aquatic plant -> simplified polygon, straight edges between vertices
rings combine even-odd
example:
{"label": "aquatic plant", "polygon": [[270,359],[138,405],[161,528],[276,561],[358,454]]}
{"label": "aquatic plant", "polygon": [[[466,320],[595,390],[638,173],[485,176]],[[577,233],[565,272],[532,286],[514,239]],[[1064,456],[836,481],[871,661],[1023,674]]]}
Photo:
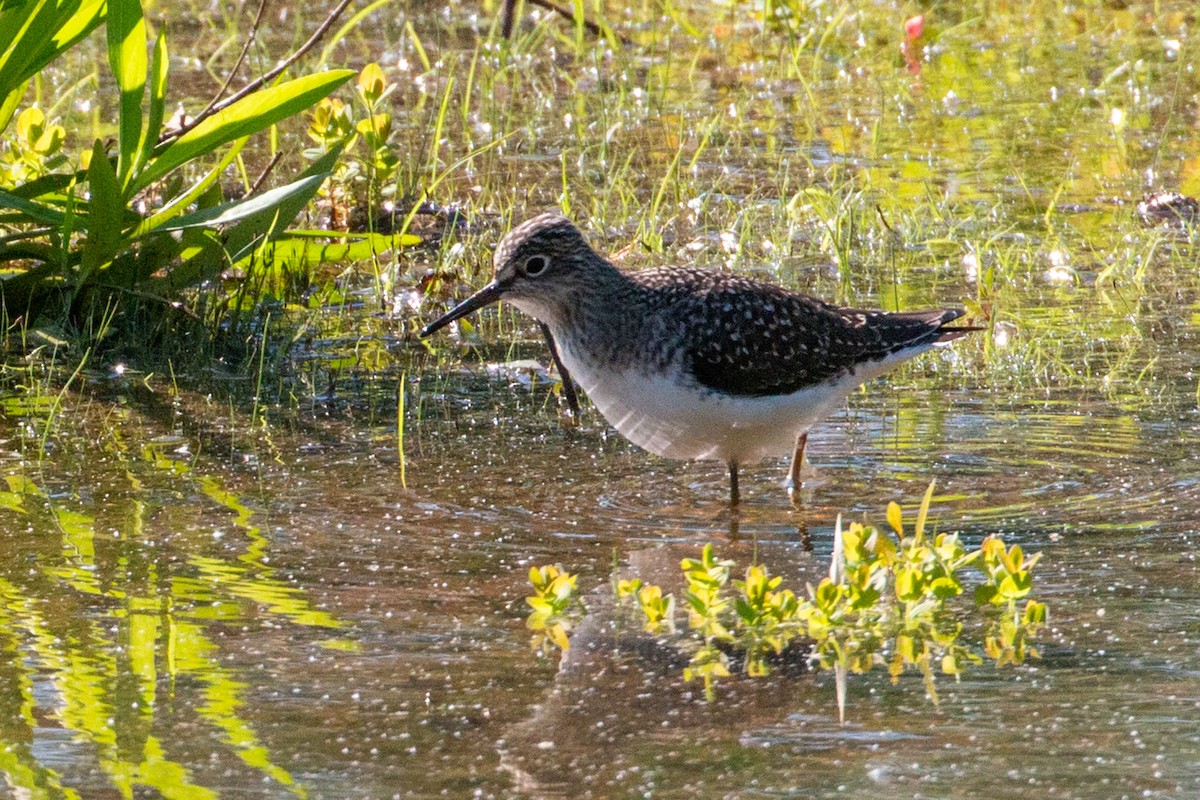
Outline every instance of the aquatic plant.
{"label": "aquatic plant", "polygon": [[[191,118],[167,119],[170,56],[165,31],[152,36],[139,0],[60,0],[56,3],[8,3],[0,12],[0,125],[7,144],[5,169],[0,170],[0,199],[5,235],[0,238],[0,262],[13,268],[0,285],[0,297],[7,317],[35,325],[43,318],[87,329],[89,320],[106,314],[124,299],[138,297],[170,306],[182,291],[219,276],[226,268],[251,264],[307,204],[331,170],[336,150],[275,188],[260,191],[266,172],[238,198],[228,199],[218,180],[239,157],[251,136],[305,110],[349,80],[355,73],[344,68],[277,81],[284,68],[276,69],[231,96],[217,100]],[[22,103],[32,78],[102,25],[107,29],[108,62],[119,95],[116,134],[110,143],[99,139],[73,154],[63,126],[30,108],[19,113],[15,136],[5,131]]]}
{"label": "aquatic plant", "polygon": [[314,161],[335,150],[341,150],[342,157],[332,173],[327,193],[331,205],[332,227],[344,229],[351,224],[350,216],[361,206],[366,222],[363,228],[374,230],[376,212],[383,207],[384,198],[394,193],[394,178],[400,159],[391,140],[392,116],[385,101],[395,91],[395,85],[388,82],[380,66],[371,61],[358,73],[354,94],[357,104],[347,104],[335,97],[325,98],[314,107],[309,116],[308,136],[317,146],[306,153]]}
{"label": "aquatic plant", "polygon": [[570,647],[568,635],[575,619],[586,610],[577,594],[577,575],[570,574],[553,565],[530,568],[529,580],[536,594],[526,598],[526,602],[533,610],[527,619],[527,627],[535,633],[532,640],[533,647],[544,653],[552,652],[555,648],[565,651]]}
{"label": "aquatic plant", "polygon": [[[1032,598],[1033,569],[1041,556],[1025,557],[1019,544],[1008,548],[999,536],[988,536],[977,550],[968,550],[955,533],[927,533],[928,514],[934,487],[931,483],[919,506],[915,523],[906,531],[899,504],[889,503],[885,530],[857,521],[845,527],[838,518],[830,574],[799,597],[761,564],[748,565],[741,580],[730,580],[737,564],[718,558],[711,543],[704,546],[699,557],[682,559],[687,627],[684,634],[676,627],[674,596],[635,577],[616,581],[616,595],[626,608],[631,600],[645,631],[691,654],[683,673],[684,681],[702,680],[707,699],[714,700],[716,680],[732,676],[733,658],[741,658],[741,671],[752,678],[771,674],[773,661],[791,647],[808,646],[808,660],[814,667],[845,673],[866,673],[878,666],[886,667],[893,683],[912,668],[921,674],[929,698],[937,704],[936,673],[958,677],[965,665],[982,663],[985,655],[999,667],[1020,664],[1039,653],[1032,643],[1047,619],[1047,606]],[[544,651],[554,644],[565,650],[570,626],[566,611],[576,603],[576,578],[555,567],[534,567],[529,574],[537,594],[527,600],[535,609],[528,626],[545,634],[534,643]],[[963,595],[968,568],[983,579],[969,596],[987,623],[981,638],[983,656],[965,642],[963,615],[953,602]]]}

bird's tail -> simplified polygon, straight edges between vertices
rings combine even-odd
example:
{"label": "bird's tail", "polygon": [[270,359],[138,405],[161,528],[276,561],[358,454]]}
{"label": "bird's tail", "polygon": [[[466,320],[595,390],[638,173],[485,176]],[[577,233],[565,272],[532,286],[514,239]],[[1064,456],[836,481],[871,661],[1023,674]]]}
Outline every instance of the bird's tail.
{"label": "bird's tail", "polygon": [[871,316],[870,333],[863,331],[868,339],[868,349],[881,349],[880,356],[915,348],[942,345],[963,337],[982,328],[971,325],[948,325],[966,314],[963,309],[933,309],[920,311],[880,313]]}

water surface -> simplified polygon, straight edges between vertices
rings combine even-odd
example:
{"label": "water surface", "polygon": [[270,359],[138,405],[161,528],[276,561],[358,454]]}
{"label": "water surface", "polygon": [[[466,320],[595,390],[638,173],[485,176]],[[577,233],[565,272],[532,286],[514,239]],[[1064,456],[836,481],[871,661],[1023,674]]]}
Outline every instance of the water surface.
{"label": "water surface", "polygon": [[[807,27],[763,33],[747,12],[696,4],[675,21],[635,7],[626,25],[639,42],[667,29],[671,41],[613,54],[589,44],[575,60],[569,27],[539,26],[512,53],[480,45],[476,6],[451,3],[447,14],[410,16],[439,69],[421,70],[410,37],[391,22],[346,45],[349,58],[379,57],[397,82],[397,130],[419,142],[448,79],[478,58],[481,83],[445,146],[448,159],[507,128],[521,134],[453,174],[438,199],[474,203],[497,220],[459,238],[482,259],[510,215],[516,220],[560,203],[565,172],[572,210],[603,250],[638,242],[625,264],[719,264],[847,302],[889,307],[969,303],[990,329],[867,387],[812,433],[803,510],[792,510],[780,485],[787,464],[769,461],[743,472],[743,508],[733,533],[722,466],[664,461],[624,443],[591,409],[570,425],[551,386],[514,379],[486,365],[546,356],[533,326],[508,311],[484,318],[478,348],[437,341],[431,351],[407,334],[441,310],[436,299],[382,318],[366,273],[348,278],[365,304],[316,317],[322,335],[280,347],[259,406],[221,384],[227,376],[184,376],[177,396],[165,380],[94,366],[60,412],[9,382],[0,430],[0,616],[0,766],[12,797],[579,797],[1184,798],[1200,796],[1200,414],[1197,410],[1197,276],[1191,232],[1140,228],[1132,208],[1142,191],[1162,185],[1197,192],[1191,7],[1088,8],[1045,20],[1013,10],[942,18],[914,76],[896,54],[901,9],[872,7],[806,39]],[[911,507],[936,477],[935,522],[973,545],[992,532],[1043,555],[1037,591],[1052,609],[1039,660],[1014,669],[971,668],[960,682],[942,678],[936,707],[914,674],[892,685],[883,671],[850,679],[846,725],[838,724],[833,676],[804,670],[721,681],[715,704],[680,679],[678,654],[614,640],[606,607],[613,562],[659,581],[707,542],[745,563],[754,557],[801,585],[826,569],[837,514],[880,520],[889,500]],[[579,574],[590,614],[563,664],[532,652],[524,622],[528,567],[553,562]],[[464,255],[426,250],[403,255],[396,276],[448,263],[461,274],[452,294],[479,284]],[[403,487],[395,421],[397,385],[406,395]],[[653,216],[676,151],[687,163]]]}

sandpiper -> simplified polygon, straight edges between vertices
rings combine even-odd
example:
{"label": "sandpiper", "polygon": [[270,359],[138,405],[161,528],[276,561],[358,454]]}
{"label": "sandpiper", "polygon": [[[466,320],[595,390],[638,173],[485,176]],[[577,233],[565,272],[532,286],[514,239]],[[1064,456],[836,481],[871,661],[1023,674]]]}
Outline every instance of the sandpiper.
{"label": "sandpiper", "polygon": [[794,452],[786,486],[795,497],[808,430],[843,400],[852,389],[927,350],[959,338],[975,328],[947,326],[965,312],[950,308],[896,313],[839,307],[771,284],[714,270],[693,268],[658,268],[625,273],[591,248],[578,228],[563,215],[544,214],[519,225],[505,236],[494,253],[494,280],[421,331],[423,337],[495,301],[509,302],[548,328],[561,360],[607,421],[629,440],[657,455],[676,459],[721,460],[729,467],[731,505],[738,505],[738,465],[755,463],[767,456]]}

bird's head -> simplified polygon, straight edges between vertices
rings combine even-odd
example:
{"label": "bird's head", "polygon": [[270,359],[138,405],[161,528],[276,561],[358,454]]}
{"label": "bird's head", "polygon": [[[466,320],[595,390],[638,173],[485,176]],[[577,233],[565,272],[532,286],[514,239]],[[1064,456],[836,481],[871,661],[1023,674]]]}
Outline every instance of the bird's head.
{"label": "bird's head", "polygon": [[586,286],[588,266],[607,264],[587,243],[579,229],[568,218],[555,214],[543,214],[525,222],[508,233],[501,241],[494,253],[494,278],[490,283],[423,329],[420,336],[425,337],[485,306],[502,299],[552,327],[576,301],[579,293]]}

